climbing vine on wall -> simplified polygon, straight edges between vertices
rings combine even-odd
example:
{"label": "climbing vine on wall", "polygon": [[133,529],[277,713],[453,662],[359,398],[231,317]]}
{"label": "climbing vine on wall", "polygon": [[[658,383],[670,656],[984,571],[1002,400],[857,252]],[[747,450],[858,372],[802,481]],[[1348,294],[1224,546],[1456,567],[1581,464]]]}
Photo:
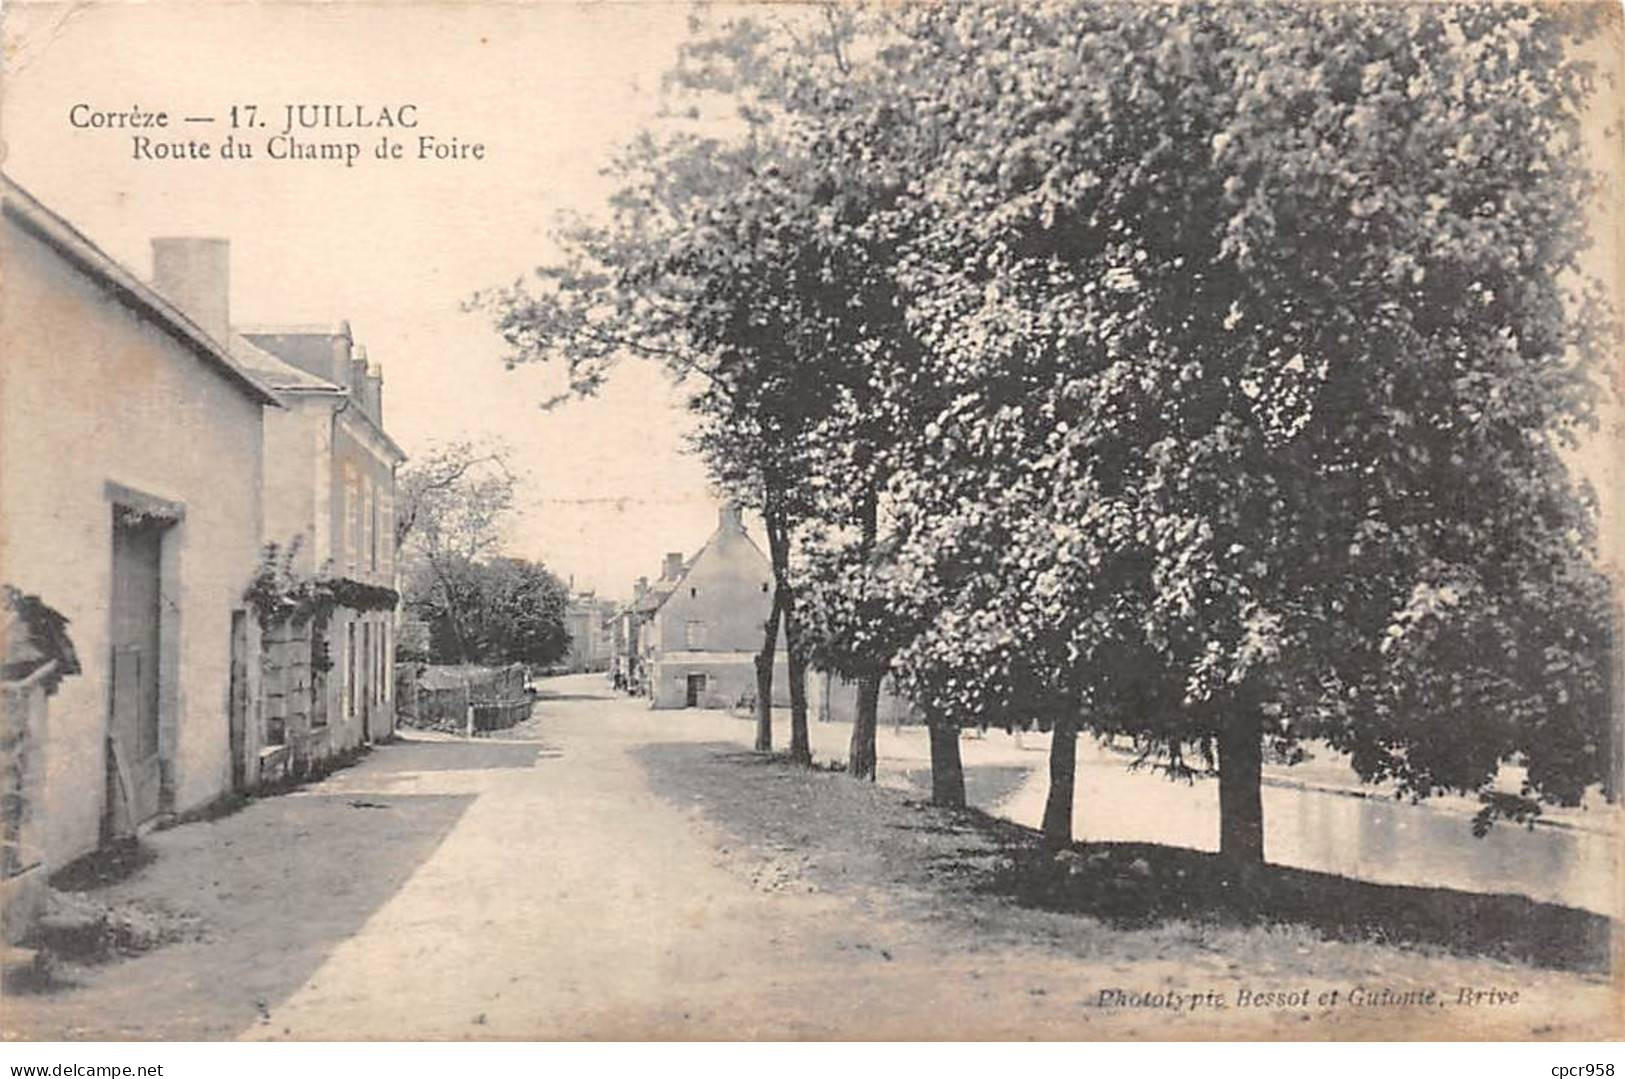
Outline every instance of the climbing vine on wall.
{"label": "climbing vine on wall", "polygon": [[262,629],[284,621],[304,622],[326,619],[335,608],[342,607],[361,612],[394,610],[399,602],[399,593],[391,588],[325,573],[309,576],[297,573],[292,567],[301,543],[297,538],[284,549],[274,542],[266,544],[253,578],[244,593],[244,601],[252,607]]}

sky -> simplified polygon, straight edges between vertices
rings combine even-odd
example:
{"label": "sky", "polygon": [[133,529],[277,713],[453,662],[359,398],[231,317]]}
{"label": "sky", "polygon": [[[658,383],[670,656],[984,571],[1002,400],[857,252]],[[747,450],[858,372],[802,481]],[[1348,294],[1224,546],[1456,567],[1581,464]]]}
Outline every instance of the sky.
{"label": "sky", "polygon": [[[509,283],[549,257],[548,231],[560,212],[601,206],[608,187],[598,170],[657,110],[659,81],[685,31],[684,4],[191,4],[82,6],[10,4],[5,17],[6,73],[0,120],[5,172],[140,276],[149,278],[151,237],[206,234],[231,240],[233,323],[348,323],[384,374],[385,425],[409,454],[421,454],[438,441],[494,434],[511,445],[522,483],[508,548],[605,595],[629,597],[635,576],[656,575],[663,552],[697,550],[715,525],[717,505],[699,462],[683,453],[682,395],[653,367],[625,363],[600,398],[539,409],[563,382],[546,369],[504,370],[503,345],[484,315],[462,307],[473,292]],[[247,160],[135,160],[133,139],[222,138],[231,105],[256,104],[267,135],[281,131],[285,103],[327,103],[368,109],[414,103],[421,134],[485,145],[485,160],[418,161],[411,137],[401,161]],[[174,126],[162,132],[74,128],[69,113],[79,103],[100,111],[167,110]],[[215,116],[214,125],[185,125],[187,115]],[[348,139],[352,133],[312,133],[310,139]],[[370,154],[377,135],[355,136]]]}
{"label": "sky", "polygon": [[[660,80],[686,30],[687,3],[165,3],[9,4],[4,18],[5,67],[0,126],[4,170],[138,274],[148,275],[151,236],[212,235],[232,241],[232,312],[236,323],[349,323],[383,373],[386,427],[410,455],[462,437],[498,436],[511,447],[523,482],[507,541],[511,553],[540,560],[578,586],[625,599],[637,575],[655,575],[663,552],[696,550],[715,525],[717,505],[698,460],[684,454],[682,397],[656,368],[623,363],[600,398],[539,409],[562,385],[557,373],[532,367],[505,371],[502,344],[484,315],[463,308],[475,291],[508,284],[551,256],[548,233],[561,211],[593,211],[610,190],[600,171],[616,148],[656,116]],[[484,160],[420,161],[401,161],[219,160],[136,161],[130,131],[77,129],[68,121],[75,104],[106,111],[155,110],[216,117],[201,133],[219,138],[231,105],[254,105],[277,132],[287,103],[417,109],[418,133],[485,147]],[[1583,452],[1585,472],[1603,492],[1605,552],[1618,561],[1625,544],[1625,476],[1618,449],[1625,435],[1609,430]],[[1594,255],[1597,271],[1625,286],[1620,256],[1625,214],[1616,214]],[[1598,122],[1592,147],[1621,183],[1618,141],[1603,142]],[[170,136],[183,139],[198,129],[181,122]],[[358,136],[370,154],[376,135]]]}

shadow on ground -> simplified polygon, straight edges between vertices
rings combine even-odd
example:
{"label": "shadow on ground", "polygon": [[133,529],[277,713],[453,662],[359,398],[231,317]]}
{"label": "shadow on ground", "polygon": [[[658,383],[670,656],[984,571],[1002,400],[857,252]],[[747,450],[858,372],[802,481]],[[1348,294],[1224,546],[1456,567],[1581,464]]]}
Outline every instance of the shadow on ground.
{"label": "shadow on ground", "polygon": [[[838,773],[797,768],[780,756],[742,752],[736,746],[674,744],[646,747],[639,755],[657,791],[682,804],[697,804],[743,842],[773,850],[779,844],[807,856],[819,886],[834,890],[875,883],[921,889],[926,914],[965,924],[975,936],[996,933],[1011,920],[1008,904],[1079,923],[1060,932],[1088,951],[1131,951],[1147,938],[1129,931],[1165,927],[1298,927],[1324,939],[1510,961],[1558,970],[1597,972],[1609,969],[1611,924],[1603,915],[1517,896],[1379,884],[1270,864],[1239,873],[1214,854],[1154,844],[1109,843],[1077,844],[1059,853],[1045,847],[1038,832],[978,810],[943,811],[908,793],[847,780]],[[996,786],[1009,780],[992,769],[982,781]]]}
{"label": "shadow on ground", "polygon": [[1556,969],[1597,972],[1610,968],[1610,919],[1591,912],[1506,894],[1480,894],[1449,889],[1381,884],[1278,865],[1263,865],[1239,872],[1216,854],[1147,843],[1080,843],[1059,854],[1043,848],[1035,832],[972,812],[977,827],[1002,833],[1006,859],[977,882],[979,887],[1036,908],[1091,916],[1118,927],[1143,928],[1175,920],[1236,925],[1271,923],[1304,926],[1327,938],[1404,946],[1434,946],[1459,955],[1484,956]]}
{"label": "shadow on ground", "polygon": [[[168,945],[138,957],[64,969],[47,993],[8,996],[0,1038],[49,1040],[212,1039],[231,1037],[270,1019],[277,1005],[302,986],[339,945],[354,935],[433,854],[475,798],[475,794],[358,794],[316,785],[291,796],[258,800],[232,816],[155,833],[144,841],[156,855],[122,881],[96,888],[93,900],[117,910],[162,911],[183,916],[201,927],[194,939]],[[385,749],[346,775],[457,768],[522,766],[535,759],[537,748],[424,742]]]}
{"label": "shadow on ground", "polygon": [[115,839],[97,850],[76,860],[50,877],[50,885],[56,890],[70,892],[88,892],[114,885],[133,876],[153,861],[156,856],[150,847],[134,837]]}
{"label": "shadow on ground", "polygon": [[435,739],[402,735],[397,744],[397,756],[392,762],[392,770],[398,772],[424,772],[496,769],[523,769],[532,767],[539,758],[558,756],[557,750],[540,741],[502,738],[502,731],[492,736],[469,739]]}
{"label": "shadow on ground", "polygon": [[[1012,795],[1025,784],[1032,774],[1030,767],[1016,765],[965,766],[964,773],[967,802],[974,806],[995,805]],[[904,777],[916,795],[929,796],[931,789],[931,775],[929,769],[918,769],[905,772]]]}
{"label": "shadow on ground", "polygon": [[[551,692],[544,689],[538,692],[534,698],[534,703],[538,705],[567,702],[603,702],[616,699],[605,695],[561,692]],[[623,697],[619,699],[631,699]]]}

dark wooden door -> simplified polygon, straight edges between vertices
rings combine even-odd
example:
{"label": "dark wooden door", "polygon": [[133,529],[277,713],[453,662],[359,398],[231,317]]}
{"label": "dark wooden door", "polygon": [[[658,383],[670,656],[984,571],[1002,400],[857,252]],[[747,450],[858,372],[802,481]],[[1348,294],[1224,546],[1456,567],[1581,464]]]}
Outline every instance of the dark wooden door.
{"label": "dark wooden door", "polygon": [[706,676],[702,674],[688,674],[686,684],[686,707],[695,707],[699,705],[706,686]]}
{"label": "dark wooden door", "polygon": [[131,827],[155,816],[159,808],[160,780],[160,704],[159,681],[161,605],[161,554],[163,529],[152,525],[114,525],[111,619],[112,673],[110,729],[112,754],[110,813],[123,815]]}
{"label": "dark wooden door", "polygon": [[326,728],[328,722],[328,672],[332,664],[329,652],[328,623],[325,618],[319,618],[312,623],[309,667],[311,692],[310,711],[310,726],[314,729]]}

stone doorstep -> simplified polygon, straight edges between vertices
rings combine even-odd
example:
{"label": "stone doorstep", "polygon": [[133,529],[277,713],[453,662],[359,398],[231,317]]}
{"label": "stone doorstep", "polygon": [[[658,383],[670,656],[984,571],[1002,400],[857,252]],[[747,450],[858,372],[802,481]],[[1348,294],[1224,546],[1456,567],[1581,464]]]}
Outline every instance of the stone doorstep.
{"label": "stone doorstep", "polygon": [[289,748],[286,744],[262,747],[258,752],[257,765],[257,782],[261,784],[278,781],[287,778],[291,756]]}

